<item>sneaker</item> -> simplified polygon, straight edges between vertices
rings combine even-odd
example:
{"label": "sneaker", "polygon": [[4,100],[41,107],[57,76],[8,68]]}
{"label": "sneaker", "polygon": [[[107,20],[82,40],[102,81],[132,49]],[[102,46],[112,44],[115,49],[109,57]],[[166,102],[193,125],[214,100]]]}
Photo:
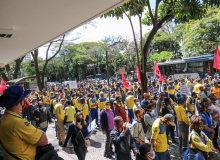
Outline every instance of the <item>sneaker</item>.
{"label": "sneaker", "polygon": [[59,142],[59,145],[62,146],[64,144],[61,142]]}
{"label": "sneaker", "polygon": [[111,149],[109,153],[113,156],[114,156],[114,153]]}
{"label": "sneaker", "polygon": [[68,148],[73,147],[73,145],[68,144],[67,146]]}
{"label": "sneaker", "polygon": [[104,153],[104,157],[109,158],[114,158],[108,153]]}
{"label": "sneaker", "polygon": [[217,147],[213,147],[218,151],[220,151],[220,150],[219,146],[215,146]]}

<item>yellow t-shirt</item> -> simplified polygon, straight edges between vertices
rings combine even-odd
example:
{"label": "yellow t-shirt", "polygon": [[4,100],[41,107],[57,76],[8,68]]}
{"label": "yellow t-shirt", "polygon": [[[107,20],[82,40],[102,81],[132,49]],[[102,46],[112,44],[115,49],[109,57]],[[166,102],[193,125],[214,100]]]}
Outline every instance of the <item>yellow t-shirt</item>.
{"label": "yellow t-shirt", "polygon": [[49,100],[47,96],[43,96],[42,100],[43,98],[43,103],[46,104],[50,105],[49,104]]}
{"label": "yellow t-shirt", "polygon": [[74,107],[75,105],[76,98],[75,100],[75,98],[71,98],[71,100]]}
{"label": "yellow t-shirt", "polygon": [[132,95],[130,95],[126,98],[125,103],[125,104],[128,108],[129,109],[133,109],[134,103],[134,98],[136,98]]}
{"label": "yellow t-shirt", "polygon": [[30,95],[30,99],[31,99],[35,96],[35,92],[34,95],[32,92]]}
{"label": "yellow t-shirt", "polygon": [[[198,149],[205,152],[211,152],[213,148],[212,141],[204,134],[205,137],[200,133],[200,135],[193,130],[190,134],[189,138],[189,142],[191,137],[191,141],[190,148],[194,149]],[[201,139],[205,138],[204,139],[205,139],[206,144],[203,143]]]}
{"label": "yellow t-shirt", "polygon": [[155,140],[154,146],[154,150],[157,152],[165,152],[167,149],[167,143],[166,128],[163,124],[162,120],[159,118],[157,118],[154,122],[152,126],[152,133],[151,138]]}
{"label": "yellow t-shirt", "polygon": [[94,99],[90,99],[89,102],[90,109],[91,108],[97,108],[97,106],[96,105],[92,107],[92,105],[96,103],[95,97]]}
{"label": "yellow t-shirt", "polygon": [[66,122],[73,122],[74,121],[74,117],[76,112],[74,107],[72,106],[67,106],[65,109],[65,115],[68,116]]}
{"label": "yellow t-shirt", "polygon": [[88,114],[89,111],[88,106],[87,104],[83,104],[81,108],[81,110],[80,110],[84,117],[84,119],[85,121]]}
{"label": "yellow t-shirt", "polygon": [[178,104],[178,105],[174,107],[175,113],[176,111],[177,119],[178,121],[183,122],[185,122],[188,126],[189,124],[189,119],[185,109],[183,106]]}
{"label": "yellow t-shirt", "polygon": [[64,116],[63,105],[59,103],[57,104],[56,104],[54,108],[54,112],[56,119],[59,119],[64,120]]}
{"label": "yellow t-shirt", "polygon": [[[191,111],[194,111],[194,108],[196,104],[196,102],[192,97],[188,97],[186,101],[186,104],[189,104],[189,107]],[[188,111],[189,111],[187,108],[185,109]]]}
{"label": "yellow t-shirt", "polygon": [[[216,87],[218,88],[213,87],[212,90],[212,92],[219,92],[220,90],[220,88]],[[220,97],[220,93],[215,93],[214,96],[219,99]]]}
{"label": "yellow t-shirt", "polygon": [[[36,145],[41,139],[43,135],[42,131],[36,128],[27,121],[23,119],[20,116],[13,112],[6,110],[4,114],[1,119],[0,130],[0,139],[5,148],[11,153],[23,160],[33,160],[35,159],[36,151]],[[5,150],[1,147],[4,159],[10,160],[13,159]]]}
{"label": "yellow t-shirt", "polygon": [[139,107],[135,105],[134,104],[133,109],[134,119],[136,117],[135,112],[135,110]]}
{"label": "yellow t-shirt", "polygon": [[105,105],[106,98],[101,99],[103,98],[99,98],[98,101],[98,107],[101,111],[104,107]]}
{"label": "yellow t-shirt", "polygon": [[200,84],[196,84],[194,87],[193,93],[194,92],[198,93],[199,91],[199,87],[203,85]]}

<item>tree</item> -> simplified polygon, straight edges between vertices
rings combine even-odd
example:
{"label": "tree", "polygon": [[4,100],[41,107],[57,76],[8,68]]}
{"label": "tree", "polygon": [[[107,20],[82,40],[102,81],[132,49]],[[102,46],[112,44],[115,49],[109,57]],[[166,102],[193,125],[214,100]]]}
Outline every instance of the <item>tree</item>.
{"label": "tree", "polygon": [[[38,49],[37,49],[32,52],[31,53],[34,60],[35,71],[36,75],[37,83],[40,91],[41,90],[44,88],[44,78],[46,70],[46,68],[48,64],[48,62],[54,58],[59,52],[60,51],[64,41],[65,35],[62,36],[62,37],[55,41],[52,41],[50,42],[46,52],[46,57],[45,64],[44,64],[41,76],[40,78],[40,73],[38,65]],[[54,42],[59,42],[57,41],[61,41],[56,52],[49,58],[49,52],[50,48]]]}
{"label": "tree", "polygon": [[15,59],[15,64],[13,76],[13,79],[17,79],[18,75],[19,70],[20,72],[21,63],[22,63],[24,58],[26,55],[22,57],[17,59],[16,61]]}
{"label": "tree", "polygon": [[199,20],[192,20],[188,23],[182,24],[183,28],[183,41],[181,49],[185,54],[184,55],[185,57],[192,56],[198,56],[208,54],[214,54],[216,49],[216,43],[217,45],[220,41],[220,28],[219,23],[220,25],[220,18],[219,20],[220,14],[220,8],[216,8],[216,9],[209,8],[207,15],[203,18]]}
{"label": "tree", "polygon": [[[201,1],[197,0],[155,0],[155,8],[153,11],[150,4],[150,0],[132,0],[120,6],[105,14],[104,17],[116,17],[117,19],[121,18],[125,15],[128,19],[131,25],[133,35],[135,43],[137,59],[141,78],[142,94],[147,91],[146,67],[149,48],[152,41],[154,37],[158,30],[162,27],[164,23],[173,20],[177,23],[182,23],[187,22],[191,19],[200,19],[206,14],[206,10],[208,6],[213,5],[219,5],[220,2],[216,0],[205,0]],[[139,58],[138,45],[133,26],[131,18],[133,16],[137,16],[139,20],[139,24],[140,28],[139,27],[140,37],[140,42],[141,64]],[[145,43],[143,43],[142,34],[142,23],[146,25],[152,25],[153,27],[148,36]],[[145,15],[145,17],[142,21],[142,17],[145,7],[147,7],[148,11]]]}

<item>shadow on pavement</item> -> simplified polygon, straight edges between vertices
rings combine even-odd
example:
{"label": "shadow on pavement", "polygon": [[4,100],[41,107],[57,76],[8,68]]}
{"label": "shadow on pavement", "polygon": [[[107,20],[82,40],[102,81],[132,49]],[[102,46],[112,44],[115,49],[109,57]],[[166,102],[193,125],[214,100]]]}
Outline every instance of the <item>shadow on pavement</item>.
{"label": "shadow on pavement", "polygon": [[100,142],[95,141],[91,139],[90,140],[91,146],[97,148],[101,148],[101,144],[102,145]]}

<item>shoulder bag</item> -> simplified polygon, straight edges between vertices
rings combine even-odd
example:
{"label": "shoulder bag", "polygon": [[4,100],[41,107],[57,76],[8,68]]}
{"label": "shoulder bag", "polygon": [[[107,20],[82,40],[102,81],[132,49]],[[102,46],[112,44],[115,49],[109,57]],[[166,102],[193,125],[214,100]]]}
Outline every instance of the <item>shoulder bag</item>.
{"label": "shoulder bag", "polygon": [[89,139],[85,139],[81,131],[80,132],[84,140],[85,144],[86,148],[87,147],[91,146],[90,141]]}

